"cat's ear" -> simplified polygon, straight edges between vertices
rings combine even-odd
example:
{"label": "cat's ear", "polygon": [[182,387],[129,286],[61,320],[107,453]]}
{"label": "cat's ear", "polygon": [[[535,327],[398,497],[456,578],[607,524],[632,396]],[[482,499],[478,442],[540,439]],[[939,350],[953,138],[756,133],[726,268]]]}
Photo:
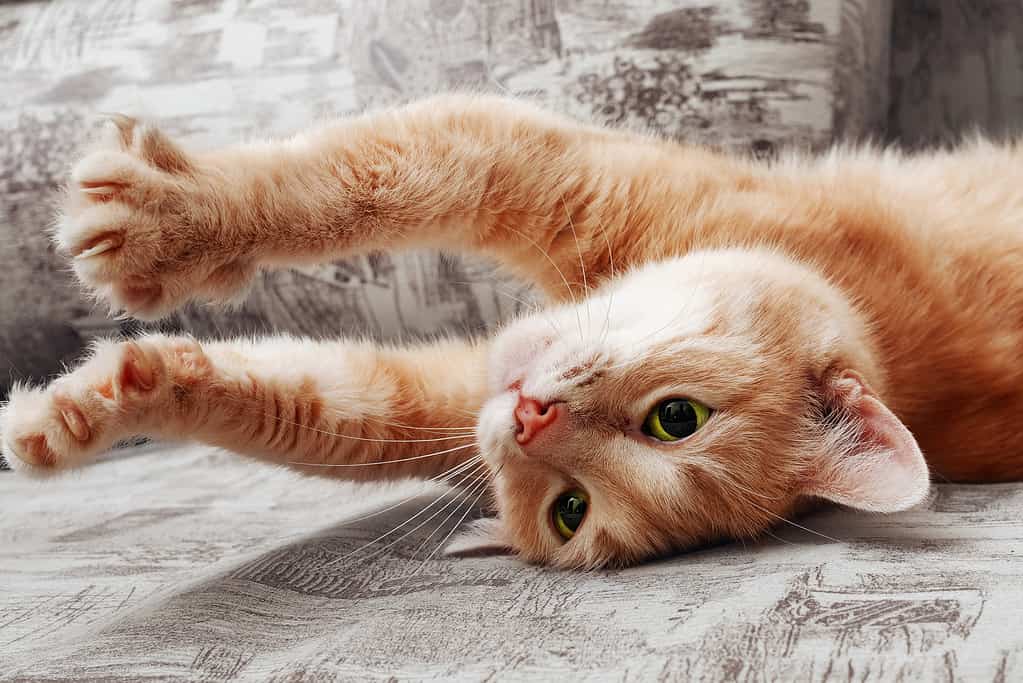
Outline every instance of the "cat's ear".
{"label": "cat's ear", "polygon": [[447,544],[443,552],[445,556],[463,557],[493,555],[506,555],[514,553],[514,549],[508,541],[503,524],[499,518],[483,518],[470,523]]}
{"label": "cat's ear", "polygon": [[926,498],[930,488],[929,472],[923,455],[914,437],[902,422],[872,392],[858,373],[848,370],[830,375],[823,388],[826,416],[822,418],[826,436],[824,440],[825,450],[816,456],[816,465],[804,487],[804,493],[851,507],[874,512],[895,512],[910,508],[920,503]]}

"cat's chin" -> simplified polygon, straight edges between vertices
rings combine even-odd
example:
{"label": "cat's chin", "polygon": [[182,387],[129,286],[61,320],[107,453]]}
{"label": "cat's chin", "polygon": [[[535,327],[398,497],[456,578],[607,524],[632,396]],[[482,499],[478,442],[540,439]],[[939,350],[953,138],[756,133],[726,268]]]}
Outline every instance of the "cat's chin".
{"label": "cat's chin", "polygon": [[507,328],[494,340],[489,357],[490,392],[493,396],[520,388],[541,355],[550,348],[555,341],[551,334],[551,321],[535,316],[520,319]]}

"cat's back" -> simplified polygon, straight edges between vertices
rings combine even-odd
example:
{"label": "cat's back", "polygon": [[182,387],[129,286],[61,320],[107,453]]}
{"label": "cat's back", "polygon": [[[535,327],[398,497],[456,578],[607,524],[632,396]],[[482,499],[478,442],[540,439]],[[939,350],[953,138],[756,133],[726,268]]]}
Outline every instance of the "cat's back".
{"label": "cat's back", "polygon": [[910,221],[910,228],[921,231],[925,240],[947,240],[945,244],[932,243],[936,247],[970,250],[982,248],[991,243],[999,243],[1002,248],[1023,244],[1023,145],[1015,142],[999,144],[978,138],[951,149],[907,156],[891,153],[868,154],[877,170],[878,187],[888,199],[904,212],[910,209],[919,212],[916,221],[911,214],[904,217]]}
{"label": "cat's back", "polygon": [[[910,155],[887,151],[839,151],[821,160],[816,177],[823,186],[834,221],[826,229],[845,241],[835,249],[815,255],[836,273],[843,272],[843,264],[850,263],[864,275],[873,274],[877,279],[859,279],[865,284],[904,284],[922,305],[936,306],[939,298],[958,322],[987,320],[1001,329],[1017,324],[1023,332],[1023,145],[999,144],[977,139],[955,149]],[[1020,316],[1007,318],[1006,313],[1018,306]],[[901,272],[909,278],[903,281],[890,279]]]}
{"label": "cat's back", "polygon": [[877,329],[888,372],[893,402],[918,434],[925,451],[944,476],[959,479],[995,479],[1023,477],[1023,434],[1017,422],[1023,411],[1023,227],[1023,146],[974,140],[955,149],[912,155],[866,150],[840,150],[819,160],[816,169],[807,169],[823,192],[833,220],[829,228],[833,236],[805,249],[867,309]]}

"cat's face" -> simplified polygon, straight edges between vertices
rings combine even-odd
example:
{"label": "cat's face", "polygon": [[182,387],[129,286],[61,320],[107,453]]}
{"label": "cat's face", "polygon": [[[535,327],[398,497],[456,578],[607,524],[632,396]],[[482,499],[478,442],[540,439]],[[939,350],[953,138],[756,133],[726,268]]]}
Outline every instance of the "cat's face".
{"label": "cat's face", "polygon": [[863,348],[867,332],[839,293],[814,274],[778,256],[761,252],[713,251],[655,264],[618,279],[580,303],[547,309],[510,325],[495,341],[490,364],[491,397],[481,411],[477,437],[494,474],[500,525],[489,532],[530,561],[578,567],[626,564],[722,538],[749,538],[780,521],[808,497],[822,497],[871,510],[900,510],[922,500],[928,489],[926,465],[910,434],[872,393],[858,373],[878,378],[875,361]]}

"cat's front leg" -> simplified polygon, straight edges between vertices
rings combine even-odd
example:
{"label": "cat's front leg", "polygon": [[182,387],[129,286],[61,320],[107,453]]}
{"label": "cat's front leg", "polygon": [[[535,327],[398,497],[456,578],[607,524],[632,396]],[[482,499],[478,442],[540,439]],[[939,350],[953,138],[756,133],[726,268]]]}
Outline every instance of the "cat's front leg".
{"label": "cat's front leg", "polygon": [[[286,338],[201,344],[189,338],[155,335],[128,342],[101,342],[87,362],[44,388],[15,387],[0,416],[3,455],[13,468],[42,476],[81,466],[117,441],[135,435],[192,440],[218,446],[311,473],[358,480],[440,475],[470,460],[477,471],[483,467],[476,452],[473,415],[483,399],[485,387],[481,347],[454,341],[406,349],[383,349],[367,343],[302,341]],[[461,371],[450,373],[452,361]],[[468,467],[454,476],[471,474]]]}
{"label": "cat's front leg", "polygon": [[[76,274],[102,299],[143,319],[157,317],[190,300],[224,300],[241,292],[258,269],[327,261],[376,249],[423,247],[486,253],[563,301],[573,299],[637,257],[636,240],[629,237],[625,222],[644,215],[643,200],[664,194],[664,175],[657,170],[666,152],[644,138],[590,128],[509,99],[450,96],[340,121],[286,140],[243,145],[190,156],[156,131],[122,118],[114,123],[107,146],[86,156],[74,169],[56,239],[72,256]],[[633,170],[623,172],[621,158],[628,158]]]}

